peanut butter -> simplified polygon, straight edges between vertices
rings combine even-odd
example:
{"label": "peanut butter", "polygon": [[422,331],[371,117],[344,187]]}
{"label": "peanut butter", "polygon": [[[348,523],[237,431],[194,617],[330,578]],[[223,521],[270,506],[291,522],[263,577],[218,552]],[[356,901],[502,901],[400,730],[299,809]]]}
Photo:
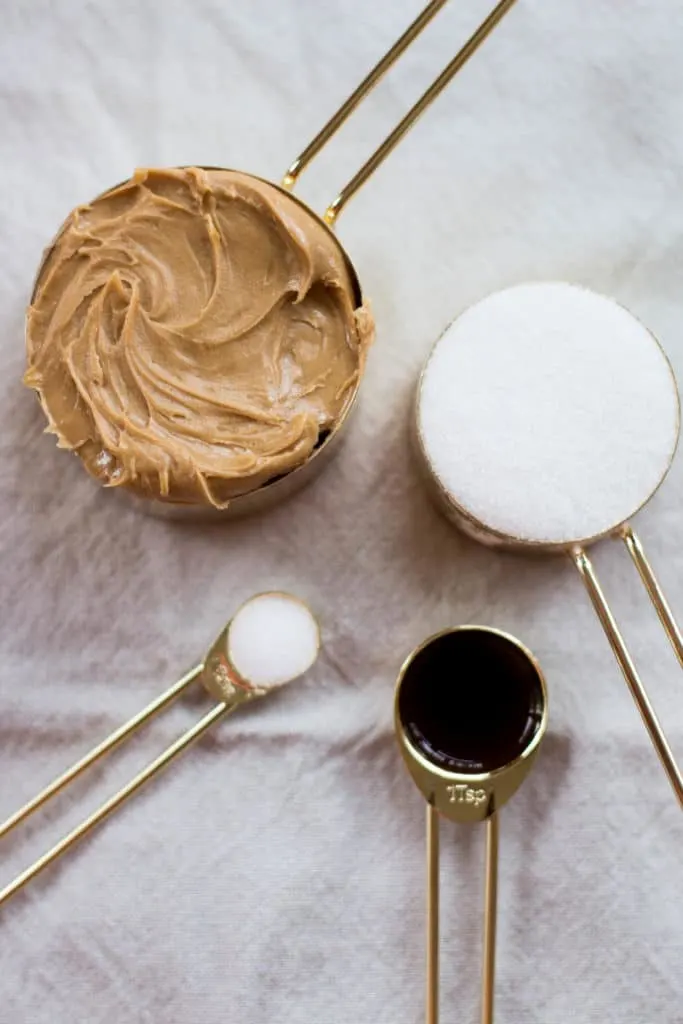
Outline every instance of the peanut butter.
{"label": "peanut butter", "polygon": [[264,181],[230,170],[179,169],[138,171],[132,179],[72,213],[46,256],[27,317],[28,367],[24,383],[36,390],[59,446],[76,451],[90,473],[107,486],[122,486],[145,496],[169,501],[224,506],[232,499],[302,465],[344,415],[356,391],[374,329],[368,307],[357,307],[353,282],[341,248],[322,224],[293,198]]}

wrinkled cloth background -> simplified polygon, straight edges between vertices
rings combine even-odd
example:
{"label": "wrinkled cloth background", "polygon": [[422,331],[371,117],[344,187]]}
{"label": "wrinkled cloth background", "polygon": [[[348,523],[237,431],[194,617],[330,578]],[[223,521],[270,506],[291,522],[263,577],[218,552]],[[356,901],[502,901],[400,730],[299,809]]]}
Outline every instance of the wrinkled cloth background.
{"label": "wrinkled cloth background", "polygon": [[[22,388],[24,310],[41,251],[69,209],[146,164],[224,164],[276,178],[416,13],[419,0],[272,0],[5,2],[0,3],[0,325],[0,519],[2,610],[0,665],[0,814],[4,816],[197,661],[241,599],[264,588],[285,587],[310,600],[324,624],[325,651],[306,681],[221,725],[73,853],[0,911],[0,1021],[4,1024],[226,1024],[416,1024],[423,1019],[423,802],[402,768],[392,733],[392,687],[403,657],[433,630],[466,621],[493,624],[518,634],[541,658],[551,690],[551,728],[534,773],[504,813],[502,824],[497,1020],[502,1024],[672,1024],[683,1021],[683,823],[579,579],[562,560],[532,561],[485,551],[455,533],[426,499],[406,447],[408,409],[419,367],[439,332],[461,309],[487,292],[528,278],[570,279],[618,297],[658,334],[683,380],[683,10],[665,1],[523,0],[344,213],[338,231],[374,304],[379,331],[348,445],[312,487],[268,515],[232,525],[159,522],[90,483],[74,458],[54,448],[32,395]],[[489,10],[486,0],[453,1],[302,180],[300,194],[320,210]],[[443,834],[443,1020],[477,1020],[484,832],[447,825]],[[0,848],[3,883],[200,716],[207,704],[199,697],[176,708]],[[624,550],[607,541],[594,558],[679,757],[683,757],[683,678]],[[683,615],[682,458],[637,524],[674,607]]]}

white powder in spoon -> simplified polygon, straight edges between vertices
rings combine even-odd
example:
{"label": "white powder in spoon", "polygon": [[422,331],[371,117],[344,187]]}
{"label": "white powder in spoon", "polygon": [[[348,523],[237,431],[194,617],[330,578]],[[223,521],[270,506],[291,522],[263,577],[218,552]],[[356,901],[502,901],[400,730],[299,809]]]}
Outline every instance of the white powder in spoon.
{"label": "white powder in spoon", "polygon": [[229,660],[242,679],[256,687],[270,688],[279,686],[301,675],[310,668],[317,658],[320,645],[320,636],[318,623],[308,607],[298,598],[282,592],[270,592],[257,595],[240,607],[229,625],[227,643]]}
{"label": "white powder in spoon", "polygon": [[654,337],[634,316],[610,299],[565,283],[532,283],[497,292],[466,311],[443,333],[427,362],[418,394],[417,423],[427,461],[440,484],[461,508],[487,528],[512,540],[556,544],[586,541],[625,522],[645,503],[665,476],[676,446],[679,428],[679,399],[670,365]]}

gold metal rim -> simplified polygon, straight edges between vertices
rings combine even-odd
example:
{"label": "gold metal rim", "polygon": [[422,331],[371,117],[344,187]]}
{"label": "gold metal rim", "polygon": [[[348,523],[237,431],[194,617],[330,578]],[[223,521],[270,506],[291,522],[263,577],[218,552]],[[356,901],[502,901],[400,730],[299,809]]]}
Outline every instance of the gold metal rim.
{"label": "gold metal rim", "polygon": [[419,374],[413,407],[414,434],[431,483],[436,487],[440,502],[445,503],[457,518],[463,521],[462,527],[467,532],[486,543],[486,539],[498,546],[520,551],[554,554],[566,554],[578,547],[587,547],[602,539],[620,534],[627,526],[630,520],[640,512],[656,494],[669,473],[680,444],[681,420],[681,398],[673,366],[660,340],[646,324],[627,307],[612,297],[592,290],[583,285],[554,279],[523,280],[514,285],[509,285],[510,289],[532,284],[568,284],[587,293],[600,295],[618,306],[636,320],[652,339],[662,356],[668,369],[676,399],[676,439],[664,470],[657,484],[645,499],[623,519],[604,530],[587,538],[576,538],[564,541],[545,542],[532,540],[504,533],[485,524],[453,497],[443,485],[426,451],[420,421],[421,394],[426,373],[436,349],[449,329],[468,312],[496,292],[486,295],[465,307],[443,330],[432,346]]}
{"label": "gold metal rim", "polygon": [[[524,762],[536,752],[547,730],[548,718],[548,691],[545,676],[538,660],[531,650],[515,636],[503,630],[488,626],[472,624],[465,624],[458,626],[445,628],[433,634],[412,650],[402,664],[394,691],[394,715],[395,731],[401,742],[409,749],[411,756],[427,771],[445,780],[462,776],[473,782],[488,782],[508,773],[516,766]],[[414,658],[431,643],[443,636],[460,632],[482,632],[497,636],[509,642],[524,654],[533,667],[541,687],[543,702],[543,711],[540,723],[534,735],[525,749],[518,757],[498,768],[482,773],[448,772],[436,765],[425,757],[410,743],[405,735],[398,708],[399,694],[404,677]]]}

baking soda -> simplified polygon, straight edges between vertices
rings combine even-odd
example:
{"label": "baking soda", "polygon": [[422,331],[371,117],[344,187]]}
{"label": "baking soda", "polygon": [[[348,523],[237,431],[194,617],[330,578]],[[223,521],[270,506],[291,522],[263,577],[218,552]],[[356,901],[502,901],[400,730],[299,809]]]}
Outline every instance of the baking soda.
{"label": "baking soda", "polygon": [[286,593],[275,592],[257,595],[242,606],[231,621],[228,633],[228,650],[231,663],[241,677],[254,686],[267,688],[279,686],[301,675],[310,668],[316,659],[320,644],[318,623],[307,606],[297,598]]}

